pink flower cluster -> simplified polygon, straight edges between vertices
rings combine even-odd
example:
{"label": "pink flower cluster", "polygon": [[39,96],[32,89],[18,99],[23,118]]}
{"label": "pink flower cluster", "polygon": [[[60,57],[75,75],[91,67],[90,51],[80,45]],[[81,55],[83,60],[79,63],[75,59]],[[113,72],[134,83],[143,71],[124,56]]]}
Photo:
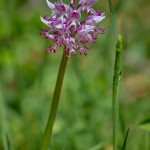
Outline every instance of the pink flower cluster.
{"label": "pink flower cluster", "polygon": [[[87,56],[86,49],[90,50],[92,47],[88,48],[86,45],[90,40],[94,43],[97,38],[98,34],[104,34],[105,30],[101,28],[99,28],[96,24],[103,20],[105,18],[104,13],[101,13],[101,9],[96,11],[91,7],[98,1],[96,0],[79,0],[77,7],[75,10],[76,0],[71,0],[70,2],[70,6],[64,4],[61,0],[57,0],[55,4],[52,3],[47,0],[46,0],[48,5],[52,12],[52,13],[51,17],[47,18],[46,15],[43,17],[41,17],[41,21],[45,23],[46,25],[50,27],[50,29],[46,30],[41,29],[43,30],[40,34],[43,38],[43,36],[47,39],[49,39],[53,43],[50,47],[46,48],[46,51],[49,52],[54,51],[55,54],[56,50],[56,45],[60,47],[63,45],[65,46],[65,51],[68,52],[67,58],[68,57],[70,57],[72,52],[75,55],[77,55],[77,49],[81,55],[83,52],[85,56],[86,54]],[[84,21],[80,22],[81,16],[81,11],[88,14]]]}

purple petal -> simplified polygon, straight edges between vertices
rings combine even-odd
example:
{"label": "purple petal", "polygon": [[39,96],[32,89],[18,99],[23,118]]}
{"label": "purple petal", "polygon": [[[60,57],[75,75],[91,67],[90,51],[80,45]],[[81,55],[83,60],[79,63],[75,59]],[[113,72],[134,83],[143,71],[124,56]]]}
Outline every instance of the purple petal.
{"label": "purple petal", "polygon": [[79,0],[78,6],[84,3],[86,1],[83,0]]}
{"label": "purple petal", "polygon": [[41,17],[40,17],[42,22],[49,26],[51,26],[51,21],[47,21],[45,18]]}
{"label": "purple petal", "polygon": [[70,5],[72,9],[74,9],[76,2],[76,0],[70,0]]}
{"label": "purple petal", "polygon": [[69,13],[69,17],[72,19],[77,19],[78,21],[81,17],[81,14],[77,11],[75,10]]}
{"label": "purple petal", "polygon": [[47,0],[46,1],[49,7],[52,11],[55,9],[55,5]]}
{"label": "purple petal", "polygon": [[88,48],[85,44],[84,47],[89,50],[93,49],[92,48],[92,46],[91,46]]}
{"label": "purple petal", "polygon": [[57,11],[61,12],[65,12],[66,10],[65,6],[62,4],[56,4],[55,7]]}
{"label": "purple petal", "polygon": [[86,0],[85,3],[86,6],[92,7],[97,1],[98,0]]}
{"label": "purple petal", "polygon": [[82,25],[82,29],[77,32],[78,34],[82,35],[87,33],[91,31],[93,31],[94,27],[95,26],[86,25]]}
{"label": "purple petal", "polygon": [[104,16],[98,16],[92,15],[90,16],[89,16],[86,18],[84,22],[86,23],[84,24],[93,25],[94,25],[98,23],[104,19],[106,17]]}
{"label": "purple petal", "polygon": [[98,1],[96,0],[79,0],[79,2],[77,8],[77,9],[82,6],[83,8],[83,6],[86,7],[91,7]]}

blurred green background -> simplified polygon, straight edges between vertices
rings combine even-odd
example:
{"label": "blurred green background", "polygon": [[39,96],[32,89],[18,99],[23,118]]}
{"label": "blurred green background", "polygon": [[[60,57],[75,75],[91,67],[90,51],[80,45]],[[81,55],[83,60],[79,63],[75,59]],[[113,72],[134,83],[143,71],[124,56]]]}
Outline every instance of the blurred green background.
{"label": "blurred green background", "polygon": [[[3,145],[6,141],[4,134],[8,136],[7,141],[13,150],[36,150],[40,149],[41,140],[48,116],[49,111],[57,75],[62,53],[62,49],[58,48],[56,54],[52,53],[46,53],[45,48],[50,46],[50,42],[41,37],[39,33],[41,28],[48,28],[40,20],[40,16],[44,16],[46,13],[49,17],[51,13],[47,5],[45,0],[1,0],[0,3],[0,120],[0,150],[5,150]],[[108,0],[100,0],[93,8],[102,8],[105,13],[106,17],[100,24],[106,31],[105,35],[100,35],[93,47],[86,57],[78,55],[76,56],[72,55],[69,61],[66,72],[57,117],[54,128],[51,147],[52,150],[112,150],[112,84],[115,49],[115,40],[111,23]],[[150,11],[150,0],[113,0],[113,2],[117,17],[117,23],[119,32],[123,37],[122,76],[120,86],[119,101],[120,99],[120,113],[119,146],[122,145],[126,130],[129,126],[130,130],[127,149],[131,150],[147,150],[150,142],[150,134],[144,130],[139,128],[140,121],[150,114],[150,21],[149,17]],[[104,145],[101,149],[101,145]]]}

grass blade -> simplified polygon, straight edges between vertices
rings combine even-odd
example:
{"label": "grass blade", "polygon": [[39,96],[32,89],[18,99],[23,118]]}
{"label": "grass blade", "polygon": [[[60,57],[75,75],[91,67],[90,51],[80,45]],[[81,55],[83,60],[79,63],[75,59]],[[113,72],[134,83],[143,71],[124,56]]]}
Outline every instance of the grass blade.
{"label": "grass blade", "polygon": [[127,141],[129,132],[129,128],[128,128],[125,138],[122,148],[122,150],[126,150]]}
{"label": "grass blade", "polygon": [[9,138],[6,132],[6,140],[7,146],[7,150],[12,150]]}
{"label": "grass blade", "polygon": [[102,149],[105,145],[104,143],[100,143],[98,144],[93,147],[87,150],[98,150]]}
{"label": "grass blade", "polygon": [[113,150],[117,150],[118,140],[118,120],[119,114],[118,116],[119,112],[119,101],[117,97],[118,96],[119,84],[120,79],[121,65],[122,48],[122,37],[119,35],[118,41],[116,47],[116,52],[115,63],[114,70],[113,85],[113,92],[112,90],[113,94],[112,98],[113,102]]}
{"label": "grass blade", "polygon": [[141,129],[145,130],[146,131],[150,132],[150,116],[148,117],[147,117],[142,121],[141,122],[139,125]]}
{"label": "grass blade", "polygon": [[140,122],[139,126],[141,129],[146,131],[147,133],[147,142],[146,146],[147,144],[146,149],[149,150],[150,150],[150,116],[147,117]]}
{"label": "grass blade", "polygon": [[2,94],[2,90],[1,89],[2,89],[0,85],[0,125],[2,131],[2,135],[3,143],[4,150],[12,150],[8,135],[6,132],[7,130],[7,123],[6,118],[5,107],[3,98]]}
{"label": "grass blade", "polygon": [[113,7],[112,2],[113,1],[109,0],[109,5],[111,18],[112,23],[115,37],[116,41],[118,40],[118,34],[117,25],[115,12]]}

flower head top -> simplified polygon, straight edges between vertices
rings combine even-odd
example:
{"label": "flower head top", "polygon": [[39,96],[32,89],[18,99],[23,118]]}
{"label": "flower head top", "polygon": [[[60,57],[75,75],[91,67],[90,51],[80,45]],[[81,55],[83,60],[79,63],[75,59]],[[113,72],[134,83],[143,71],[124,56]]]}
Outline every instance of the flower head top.
{"label": "flower head top", "polygon": [[[50,47],[46,48],[46,51],[49,52],[54,51],[55,54],[56,50],[56,45],[60,47],[65,44],[65,51],[68,52],[67,58],[68,57],[70,57],[72,52],[75,55],[77,55],[76,51],[79,50],[80,56],[83,52],[85,56],[86,54],[87,56],[86,49],[90,50],[92,47],[88,48],[86,45],[90,40],[94,43],[97,38],[98,34],[104,34],[105,30],[101,28],[99,28],[96,24],[103,20],[105,18],[104,13],[101,13],[101,9],[96,11],[91,7],[98,1],[96,0],[79,0],[79,2],[77,6],[77,9],[75,9],[76,0],[71,0],[70,2],[70,6],[69,6],[65,4],[60,0],[56,0],[56,3],[54,4],[46,0],[48,5],[52,12],[52,13],[51,17],[47,18],[46,15],[43,17],[41,17],[41,21],[45,23],[46,25],[50,27],[50,29],[46,30],[41,29],[43,33],[39,33],[43,38],[43,36],[47,39],[49,39],[53,43]],[[87,12],[88,16],[86,17],[84,21],[80,22],[81,15],[81,11],[86,12]]]}

